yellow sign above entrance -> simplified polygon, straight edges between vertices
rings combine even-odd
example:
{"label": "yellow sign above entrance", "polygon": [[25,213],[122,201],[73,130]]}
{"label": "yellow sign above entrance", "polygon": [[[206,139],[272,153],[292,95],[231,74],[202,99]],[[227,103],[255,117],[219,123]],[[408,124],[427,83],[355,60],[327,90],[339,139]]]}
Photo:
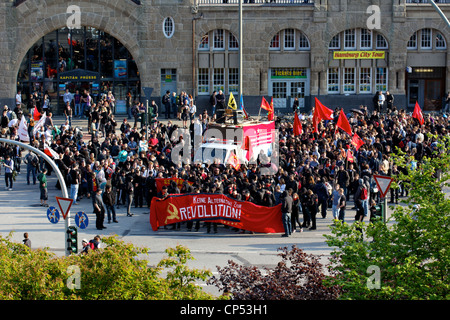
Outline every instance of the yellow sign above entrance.
{"label": "yellow sign above entrance", "polygon": [[335,51],[333,54],[333,59],[337,60],[350,59],[385,59],[386,55],[386,51]]}

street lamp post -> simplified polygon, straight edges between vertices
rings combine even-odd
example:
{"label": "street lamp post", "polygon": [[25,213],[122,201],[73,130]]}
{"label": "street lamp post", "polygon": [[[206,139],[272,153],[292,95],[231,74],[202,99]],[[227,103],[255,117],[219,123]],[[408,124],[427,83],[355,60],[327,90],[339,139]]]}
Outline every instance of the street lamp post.
{"label": "street lamp post", "polygon": [[239,0],[239,81],[238,79],[239,85],[239,90],[238,103],[240,103],[242,95],[243,95],[243,47],[243,15],[242,0]]}
{"label": "street lamp post", "polygon": [[431,5],[433,6],[442,18],[446,23],[449,28],[450,28],[450,22],[443,12],[435,2],[434,0],[430,0]]}
{"label": "street lamp post", "polygon": [[[15,145],[31,151],[41,156],[44,160],[48,162],[56,174],[61,187],[62,195],[63,198],[69,198],[67,189],[64,178],[61,172],[56,164],[50,157],[40,150],[33,147],[27,144],[17,141],[1,138],[0,137],[0,142]],[[65,220],[65,234],[68,229],[70,225],[70,211],[68,210]],[[64,248],[65,246],[66,257],[70,254],[65,243]]]}

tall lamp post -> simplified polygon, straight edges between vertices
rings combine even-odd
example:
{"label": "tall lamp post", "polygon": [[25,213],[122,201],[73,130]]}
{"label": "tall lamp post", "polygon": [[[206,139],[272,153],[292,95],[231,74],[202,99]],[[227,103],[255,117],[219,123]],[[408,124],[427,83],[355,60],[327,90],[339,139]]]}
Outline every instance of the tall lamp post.
{"label": "tall lamp post", "polygon": [[449,28],[450,28],[450,22],[443,12],[435,2],[434,0],[430,0],[431,5],[433,6],[442,18],[446,23]]}
{"label": "tall lamp post", "polygon": [[[31,151],[37,154],[43,158],[47,161],[55,172],[61,187],[62,197],[65,198],[69,198],[64,178],[61,172],[56,164],[50,157],[40,150],[33,147],[27,144],[17,141],[1,138],[0,137],[0,142],[15,145]],[[68,211],[65,221],[65,231],[66,233],[70,225],[70,211]],[[70,253],[66,245],[64,245],[66,254],[67,257]]]}

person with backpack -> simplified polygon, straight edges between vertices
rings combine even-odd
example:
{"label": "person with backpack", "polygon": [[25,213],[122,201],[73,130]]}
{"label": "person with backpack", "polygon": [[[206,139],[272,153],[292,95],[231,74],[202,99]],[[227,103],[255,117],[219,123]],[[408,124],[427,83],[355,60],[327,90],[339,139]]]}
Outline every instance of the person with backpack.
{"label": "person with backpack", "polygon": [[32,177],[33,182],[34,186],[36,184],[37,172],[39,164],[39,159],[37,155],[33,153],[29,149],[29,153],[25,156],[24,161],[27,165],[27,185],[30,185],[30,174]]}

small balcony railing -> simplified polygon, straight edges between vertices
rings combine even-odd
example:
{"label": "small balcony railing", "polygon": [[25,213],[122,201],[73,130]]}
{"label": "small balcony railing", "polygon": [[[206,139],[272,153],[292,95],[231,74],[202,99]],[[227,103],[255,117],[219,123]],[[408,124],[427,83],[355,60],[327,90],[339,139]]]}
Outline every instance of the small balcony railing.
{"label": "small balcony railing", "polygon": [[[244,4],[255,4],[276,5],[312,5],[314,4],[314,0],[242,0],[243,5]],[[239,4],[239,0],[197,0],[197,4],[200,5],[216,5]]]}
{"label": "small balcony railing", "polygon": [[[427,0],[406,0],[406,3],[409,4],[427,4],[430,2]],[[437,4],[450,4],[450,0],[435,0],[433,1]]]}

